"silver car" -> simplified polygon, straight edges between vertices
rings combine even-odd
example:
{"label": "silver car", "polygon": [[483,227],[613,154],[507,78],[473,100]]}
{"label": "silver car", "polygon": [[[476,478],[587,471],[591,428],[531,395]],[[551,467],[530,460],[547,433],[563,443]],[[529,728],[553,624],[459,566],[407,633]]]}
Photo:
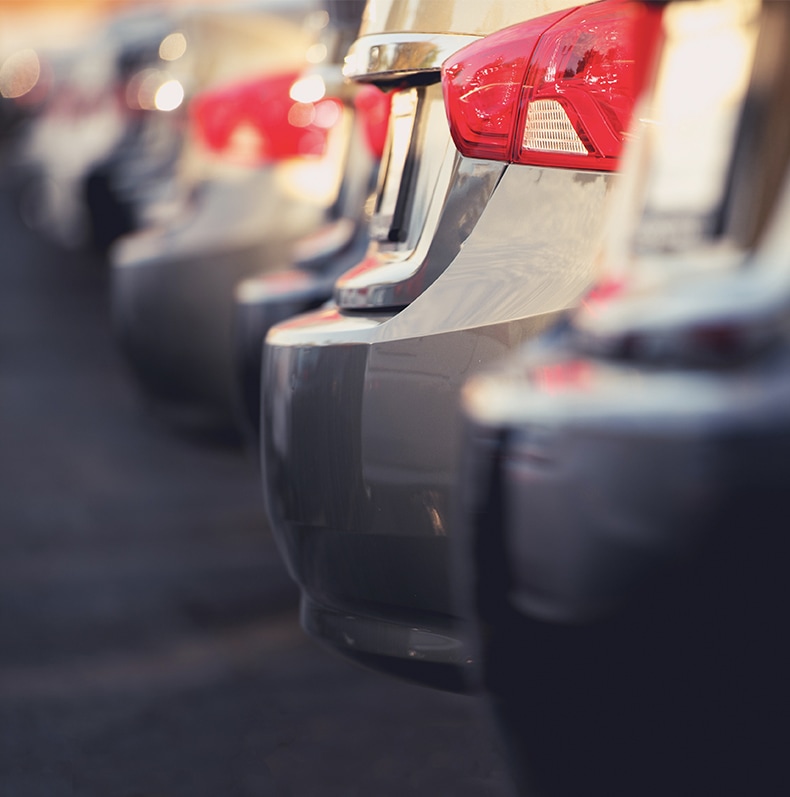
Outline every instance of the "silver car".
{"label": "silver car", "polygon": [[[483,675],[522,787],[547,795],[626,795],[783,793],[789,788],[783,753],[790,699],[786,675],[790,662],[784,637],[788,602],[785,463],[790,452],[790,350],[788,346],[790,219],[790,111],[788,103],[790,8],[785,2],[670,3],[664,12],[664,45],[653,92],[640,113],[612,217],[596,286],[564,324],[464,389],[467,431],[464,508],[464,591],[479,617]],[[693,64],[718,65],[689,84]]]}
{"label": "silver car", "polygon": [[186,31],[202,90],[190,98],[190,132],[180,160],[174,201],[160,203],[147,228],[120,240],[111,251],[111,288],[113,323],[119,343],[147,397],[159,409],[178,422],[235,427],[239,399],[233,353],[232,319],[234,287],[247,276],[288,263],[294,242],[326,221],[337,201],[349,142],[346,103],[334,90],[342,90],[340,67],[331,47],[336,38],[334,25],[318,0],[309,0],[286,7],[272,2],[270,11],[254,8],[199,13]]}
{"label": "silver car", "polygon": [[[160,72],[159,46],[176,25],[175,15],[163,9],[124,10],[110,15],[106,24],[57,51],[37,53],[30,49],[19,51],[1,66],[0,92],[36,75],[38,80],[30,89],[31,101],[42,103],[18,137],[14,161],[23,170],[19,204],[23,222],[66,248],[92,248],[103,253],[115,238],[134,229],[137,223],[137,208],[132,191],[119,190],[119,165],[128,160],[136,160],[135,182],[142,182],[151,130],[156,129],[161,153],[156,166],[161,174],[172,167],[179,137],[176,127],[153,103],[142,107],[132,95],[139,74]],[[8,64],[18,63],[19,75],[8,74]]]}
{"label": "silver car", "polygon": [[589,284],[607,196],[636,94],[648,70],[657,17],[648,9],[610,1],[572,6],[566,2],[389,2],[370,0],[359,37],[346,58],[346,74],[355,81],[375,83],[393,92],[389,139],[382,163],[366,258],[337,280],[331,306],[275,326],[267,336],[263,357],[261,429],[264,485],[271,522],[291,571],[302,590],[302,622],[309,634],[357,661],[446,689],[465,689],[471,658],[453,599],[450,580],[451,488],[455,485],[459,444],[459,391],[469,376],[546,328],[584,293]]}
{"label": "silver car", "polygon": [[[254,448],[259,444],[261,378],[261,352],[264,338],[272,326],[295,315],[320,307],[331,299],[335,279],[364,256],[369,244],[370,199],[384,146],[390,102],[389,95],[371,85],[364,86],[348,82],[340,93],[353,112],[348,141],[341,163],[343,177],[337,200],[326,222],[294,244],[290,260],[277,269],[268,268],[238,283],[235,289],[233,319],[235,358],[243,409],[240,422]],[[356,35],[364,5],[363,0],[341,0],[329,5],[330,11],[347,20],[346,31],[352,33],[352,39],[345,42],[345,50]]]}

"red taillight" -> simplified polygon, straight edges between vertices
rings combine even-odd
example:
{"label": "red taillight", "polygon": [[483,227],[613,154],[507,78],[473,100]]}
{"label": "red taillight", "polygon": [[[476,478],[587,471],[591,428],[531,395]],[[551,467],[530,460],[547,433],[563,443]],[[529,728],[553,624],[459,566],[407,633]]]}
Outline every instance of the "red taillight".
{"label": "red taillight", "polygon": [[362,85],[355,97],[354,104],[362,124],[366,141],[373,155],[378,159],[382,158],[387,133],[392,94],[384,92],[375,86],[371,85]]}
{"label": "red taillight", "polygon": [[660,29],[660,9],[630,0],[603,0],[598,3],[537,18],[493,34],[459,51],[442,66],[442,79],[446,108],[453,138],[460,152],[467,156],[527,164],[599,170],[615,170],[633,109],[650,67]]}
{"label": "red taillight", "polygon": [[277,75],[202,93],[194,98],[190,105],[190,117],[195,138],[210,151],[231,160],[254,165],[307,155],[320,156],[325,152],[329,131],[342,119],[343,109],[341,101],[334,98],[322,98],[313,102],[300,102],[291,98],[291,90],[298,78],[299,74],[290,73]]}
{"label": "red taillight", "polygon": [[581,304],[585,311],[593,315],[598,315],[600,307],[621,296],[624,290],[624,281],[621,279],[609,279],[596,282],[582,299]]}
{"label": "red taillight", "polygon": [[543,392],[551,394],[558,394],[566,392],[583,390],[590,387],[593,370],[589,362],[582,360],[563,360],[551,364],[539,366],[531,371],[530,375],[535,383]]}
{"label": "red taillight", "polygon": [[460,152],[470,157],[513,160],[514,140],[523,86],[532,53],[541,35],[549,27],[569,12],[562,12],[546,16],[499,31],[462,49],[442,65],[442,82],[446,109],[453,138]]}

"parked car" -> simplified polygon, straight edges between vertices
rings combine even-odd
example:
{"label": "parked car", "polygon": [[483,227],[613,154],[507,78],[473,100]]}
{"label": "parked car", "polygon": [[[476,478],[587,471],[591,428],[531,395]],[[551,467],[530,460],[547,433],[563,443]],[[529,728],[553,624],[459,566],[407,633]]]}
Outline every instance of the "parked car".
{"label": "parked car", "polygon": [[[789,6],[783,3],[724,2],[673,2],[663,12],[664,43],[653,90],[640,109],[595,287],[565,322],[465,388],[466,437],[463,488],[459,491],[464,591],[478,616],[483,677],[523,792],[555,797],[584,794],[618,797],[626,795],[784,793],[790,784],[784,763],[790,696],[786,675],[790,662],[784,632],[788,606],[785,462],[790,451],[789,230],[790,199]],[[717,65],[689,82],[693,64]]]}
{"label": "parked car", "polygon": [[291,572],[302,589],[302,624],[310,635],[359,662],[445,689],[466,689],[472,659],[453,598],[450,577],[451,497],[459,445],[459,391],[467,377],[547,327],[588,289],[608,193],[635,98],[647,71],[659,17],[644,7],[609,1],[582,5],[563,2],[383,2],[369,0],[360,36],[346,57],[346,74],[355,81],[375,84],[392,92],[390,126],[369,230],[372,241],[365,258],[336,281],[333,304],[271,328],[263,352],[261,436],[264,489],[271,523]]}
{"label": "parked car", "polygon": [[[156,154],[156,171],[159,176],[174,165],[180,137],[175,121],[153,103],[140,104],[134,90],[142,73],[154,79],[151,95],[166,79],[159,48],[176,24],[174,16],[157,7],[118,12],[79,41],[56,51],[23,51],[16,54],[26,68],[39,78],[17,102],[35,103],[36,111],[19,137],[15,158],[21,170],[20,211],[25,223],[66,248],[93,248],[103,252],[116,237],[135,228],[139,209],[132,189],[120,190],[117,164],[134,160],[137,166],[133,176],[134,186],[141,186],[145,172],[143,155]],[[155,151],[150,147],[154,130],[157,146]]]}
{"label": "parked car", "polygon": [[324,225],[296,242],[291,253],[292,262],[278,269],[265,271],[243,280],[236,286],[233,319],[237,371],[241,394],[242,408],[239,422],[255,449],[259,444],[261,384],[261,355],[264,338],[272,325],[296,315],[320,307],[331,300],[335,279],[365,257],[369,244],[370,201],[383,148],[389,113],[390,96],[375,87],[348,84],[338,93],[354,106],[354,121],[342,167],[343,178],[337,201]]}
{"label": "parked car", "polygon": [[[111,252],[113,321],[117,338],[145,394],[156,408],[178,422],[234,428],[239,404],[232,331],[234,286],[247,276],[286,263],[296,240],[323,224],[337,204],[349,142],[350,109],[336,91],[341,83],[340,64],[331,60],[338,30],[320,3],[310,1],[269,12],[259,8],[202,14],[186,35],[196,43],[198,61],[217,62],[220,73],[189,101],[190,131],[179,166],[175,201],[144,230],[120,240]],[[235,63],[235,77],[227,83],[228,61]]]}
{"label": "parked car", "polygon": [[0,146],[7,147],[10,141],[30,124],[31,120],[40,112],[52,85],[52,67],[50,59],[33,47],[25,47],[19,48],[0,43]]}

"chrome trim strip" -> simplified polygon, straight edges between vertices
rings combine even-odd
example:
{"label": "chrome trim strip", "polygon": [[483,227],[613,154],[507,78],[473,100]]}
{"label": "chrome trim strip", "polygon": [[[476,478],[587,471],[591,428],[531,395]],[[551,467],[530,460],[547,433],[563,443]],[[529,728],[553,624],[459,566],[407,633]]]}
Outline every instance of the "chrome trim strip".
{"label": "chrome trim strip", "polygon": [[389,77],[412,75],[416,73],[438,71],[444,61],[451,55],[464,46],[478,40],[482,36],[453,34],[405,33],[392,33],[388,34],[373,34],[358,38],[348,51],[343,68],[343,75],[347,78],[363,81],[372,81]]}

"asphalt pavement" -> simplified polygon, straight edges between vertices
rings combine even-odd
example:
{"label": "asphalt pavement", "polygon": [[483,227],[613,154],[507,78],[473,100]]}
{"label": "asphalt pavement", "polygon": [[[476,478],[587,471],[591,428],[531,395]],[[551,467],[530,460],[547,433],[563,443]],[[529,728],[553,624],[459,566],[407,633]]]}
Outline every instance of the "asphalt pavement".
{"label": "asphalt pavement", "polygon": [[59,248],[21,223],[7,161],[0,158],[0,796],[9,797],[512,797],[513,790],[483,706],[477,699],[433,691],[370,672],[329,653],[304,636],[297,622],[297,593],[284,570],[265,522],[256,462],[246,449],[221,436],[198,436],[173,429],[144,403],[113,342],[108,310],[107,265],[101,258]]}

